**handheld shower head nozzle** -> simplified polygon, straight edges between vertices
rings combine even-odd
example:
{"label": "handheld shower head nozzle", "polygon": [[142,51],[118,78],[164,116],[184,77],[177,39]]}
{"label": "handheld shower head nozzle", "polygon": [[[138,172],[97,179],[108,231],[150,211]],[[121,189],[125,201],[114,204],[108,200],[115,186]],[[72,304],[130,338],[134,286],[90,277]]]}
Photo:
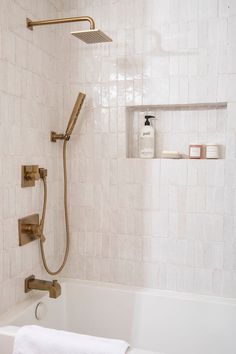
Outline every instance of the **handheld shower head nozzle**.
{"label": "handheld shower head nozzle", "polygon": [[51,142],[55,142],[58,140],[62,140],[67,141],[69,140],[75,125],[79,114],[83,104],[84,100],[86,96],[85,94],[80,92],[75,103],[74,107],[69,120],[66,130],[65,134],[59,134],[53,131],[51,131],[51,135],[50,138]]}
{"label": "handheld shower head nozzle", "polygon": [[83,104],[84,100],[86,96],[85,94],[80,92],[75,103],[73,110],[68,123],[66,130],[65,135],[70,137],[70,135],[71,135],[77,120],[79,114]]}

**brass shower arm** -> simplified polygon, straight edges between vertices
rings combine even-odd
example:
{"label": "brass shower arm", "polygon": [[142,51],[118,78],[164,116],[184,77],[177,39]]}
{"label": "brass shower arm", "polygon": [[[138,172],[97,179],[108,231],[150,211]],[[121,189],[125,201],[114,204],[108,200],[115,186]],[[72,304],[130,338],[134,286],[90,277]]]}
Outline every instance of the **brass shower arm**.
{"label": "brass shower arm", "polygon": [[78,22],[82,22],[86,21],[90,23],[90,30],[94,30],[95,28],[95,24],[94,19],[88,16],[82,16],[80,17],[62,18],[61,19],[45,20],[33,21],[28,18],[26,20],[27,28],[31,30],[33,30],[33,27],[36,26],[40,26],[57,24],[66,23]]}

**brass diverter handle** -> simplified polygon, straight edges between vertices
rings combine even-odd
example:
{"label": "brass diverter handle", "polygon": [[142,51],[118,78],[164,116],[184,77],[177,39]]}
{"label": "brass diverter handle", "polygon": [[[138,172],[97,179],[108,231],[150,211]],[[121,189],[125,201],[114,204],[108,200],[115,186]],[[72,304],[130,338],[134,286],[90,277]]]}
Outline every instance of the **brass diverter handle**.
{"label": "brass diverter handle", "polygon": [[45,240],[45,238],[42,231],[42,227],[40,224],[39,220],[39,216],[38,214],[35,214],[22,218],[18,220],[19,238],[19,245],[22,246],[26,244],[35,240],[40,239],[43,243]]}
{"label": "brass diverter handle", "polygon": [[22,177],[21,186],[24,187],[30,187],[35,186],[35,181],[39,180],[40,179],[39,166],[37,165],[26,165],[22,166]]}
{"label": "brass diverter handle", "polygon": [[41,239],[44,243],[45,239],[45,238],[43,234],[42,233],[42,226],[41,228],[40,224],[28,224],[26,223],[21,225],[21,231],[26,234],[31,235],[31,237],[33,240],[37,239]]}
{"label": "brass diverter handle", "polygon": [[42,226],[40,225],[39,216],[38,214],[33,214],[18,220],[19,240],[19,245],[22,246],[26,244],[35,240],[39,239],[44,242],[45,238],[42,231]]}

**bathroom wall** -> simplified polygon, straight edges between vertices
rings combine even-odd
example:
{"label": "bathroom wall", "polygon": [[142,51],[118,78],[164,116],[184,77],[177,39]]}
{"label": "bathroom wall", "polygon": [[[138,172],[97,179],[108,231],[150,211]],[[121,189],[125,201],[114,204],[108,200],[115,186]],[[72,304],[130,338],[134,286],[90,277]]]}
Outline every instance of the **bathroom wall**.
{"label": "bathroom wall", "polygon": [[[79,90],[87,93],[86,103],[69,146],[70,209],[72,244],[69,262],[64,272],[64,276],[165,289],[236,297],[235,187],[236,129],[235,117],[236,107],[236,49],[234,43],[236,27],[236,7],[233,0],[152,0],[60,0],[1,0],[0,7],[0,197],[0,286],[1,290],[0,313],[24,298],[24,278],[32,274],[46,278],[47,274],[43,271],[37,241],[22,248],[18,246],[18,218],[41,211],[43,191],[41,183],[37,182],[35,188],[21,189],[21,164],[36,164],[48,168],[49,193],[45,234],[47,238],[46,251],[50,265],[55,269],[63,255],[65,234],[63,212],[61,144],[52,144],[49,140],[49,130],[63,131]],[[126,159],[127,116],[125,106],[132,105],[172,103],[213,102],[228,101],[228,111],[174,112],[168,114],[159,111],[157,129],[169,138],[159,144],[186,152],[188,143],[192,141],[203,143],[211,141],[225,145],[224,159],[216,161],[182,161]],[[69,29],[87,28],[86,24],[79,24],[43,27],[30,31],[25,28],[25,17],[36,19],[79,15],[91,15],[98,26],[114,39],[113,43],[89,46],[70,36]]]}
{"label": "bathroom wall", "polygon": [[[96,280],[156,288],[232,297],[236,297],[236,230],[235,225],[236,135],[236,49],[235,45],[236,25],[236,6],[233,0],[87,0],[63,1],[64,16],[87,15],[94,17],[97,26],[113,38],[113,43],[89,46],[73,38],[69,39],[69,47],[65,54],[67,65],[64,86],[64,113],[69,112],[79,90],[87,93],[86,106],[80,118],[80,123],[70,144],[71,153],[70,188],[72,235],[71,256],[64,275],[83,279]],[[214,102],[228,101],[228,111],[200,111],[169,114],[167,123],[165,114],[160,113],[159,128],[167,130],[171,137],[175,136],[175,147],[187,151],[188,142],[215,142],[225,145],[224,158],[216,161],[166,160],[126,159],[126,105]],[[74,25],[70,28],[87,28],[84,24]],[[174,139],[169,139],[171,145]]]}
{"label": "bathroom wall", "polygon": [[12,305],[24,298],[24,278],[32,274],[40,276],[42,272],[41,261],[39,257],[38,243],[34,242],[23,247],[18,247],[18,218],[41,211],[43,191],[41,183],[37,182],[35,188],[21,188],[21,164],[36,164],[48,168],[49,194],[48,214],[45,232],[47,236],[47,254],[49,261],[53,266],[54,242],[54,235],[59,237],[63,230],[62,217],[62,205],[58,208],[61,186],[61,150],[59,145],[53,145],[49,140],[49,134],[51,129],[59,130],[62,126],[63,111],[62,106],[61,43],[60,35],[55,28],[50,28],[31,31],[26,28],[26,16],[35,19],[55,17],[62,2],[50,0],[37,0],[33,1],[21,0],[1,0],[0,5],[0,182],[0,280],[1,297],[0,306],[0,313],[6,310]]}

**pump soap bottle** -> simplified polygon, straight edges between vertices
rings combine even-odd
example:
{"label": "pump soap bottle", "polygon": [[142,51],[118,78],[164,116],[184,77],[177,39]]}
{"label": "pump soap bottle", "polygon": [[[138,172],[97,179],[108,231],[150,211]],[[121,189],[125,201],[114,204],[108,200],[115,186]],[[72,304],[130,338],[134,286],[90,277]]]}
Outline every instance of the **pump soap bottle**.
{"label": "pump soap bottle", "polygon": [[145,124],[142,128],[140,133],[139,142],[139,146],[140,158],[154,158],[154,148],[155,140],[154,142],[155,137],[155,133],[154,129],[151,125],[149,119],[154,119],[155,117],[150,115],[146,115],[145,118]]}

